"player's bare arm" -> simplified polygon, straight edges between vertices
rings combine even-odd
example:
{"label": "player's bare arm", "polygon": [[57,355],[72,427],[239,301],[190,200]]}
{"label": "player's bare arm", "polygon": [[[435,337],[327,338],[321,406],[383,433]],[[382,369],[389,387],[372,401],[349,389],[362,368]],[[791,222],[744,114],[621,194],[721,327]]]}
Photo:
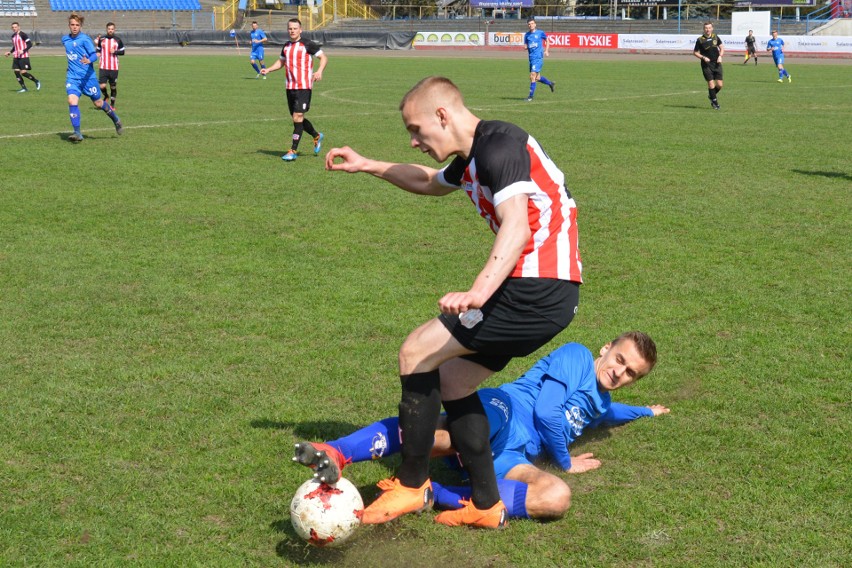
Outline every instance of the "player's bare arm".
{"label": "player's bare arm", "polygon": [[450,292],[439,300],[439,309],[446,314],[459,314],[482,306],[512,272],[531,235],[527,213],[528,196],[524,194],[514,196],[497,206],[495,212],[501,225],[487,261],[475,280],[471,289],[466,292]]}
{"label": "player's bare arm", "polygon": [[341,148],[333,148],[326,154],[326,169],[330,171],[343,171],[349,173],[367,173],[384,180],[412,193],[424,195],[441,196],[449,194],[458,188],[445,186],[438,182],[438,170],[418,164],[400,164],[369,159],[362,156],[348,146]]}
{"label": "player's bare arm", "polygon": [[320,52],[317,56],[319,59],[319,65],[318,69],[314,72],[313,77],[313,81],[321,81],[322,79],[323,71],[327,64],[328,58],[324,53]]}
{"label": "player's bare arm", "polygon": [[279,58],[276,62],[269,66],[261,70],[261,75],[265,75],[271,72],[279,70],[283,65],[283,61]]}
{"label": "player's bare arm", "polygon": [[651,405],[647,408],[651,409],[655,417],[660,415],[669,413],[670,409],[662,405]]}

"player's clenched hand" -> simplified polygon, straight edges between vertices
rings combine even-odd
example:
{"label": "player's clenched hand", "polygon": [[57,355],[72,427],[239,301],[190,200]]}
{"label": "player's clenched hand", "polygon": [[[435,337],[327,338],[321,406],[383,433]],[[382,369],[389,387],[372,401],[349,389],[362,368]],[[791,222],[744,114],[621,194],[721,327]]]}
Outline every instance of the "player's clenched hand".
{"label": "player's clenched hand", "polygon": [[[355,173],[363,171],[368,160],[347,146],[340,148],[333,148],[329,150],[326,156],[326,169],[330,171],[344,171],[350,173]],[[342,160],[338,164],[337,159]]]}
{"label": "player's clenched hand", "polygon": [[312,80],[316,82],[317,81],[321,81],[322,79],[322,71],[318,71],[313,74],[313,78]]}
{"label": "player's clenched hand", "polygon": [[582,473],[596,469],[601,466],[601,461],[594,458],[592,453],[587,453],[571,458],[572,466],[566,471],[570,473]]}
{"label": "player's clenched hand", "polygon": [[670,412],[670,409],[664,406],[660,405],[652,405],[648,407],[652,410],[654,417],[658,416],[662,414],[666,414]]}
{"label": "player's clenched hand", "polygon": [[458,315],[473,309],[481,308],[485,301],[468,292],[451,292],[442,297],[438,303],[440,311],[445,314],[452,315]]}

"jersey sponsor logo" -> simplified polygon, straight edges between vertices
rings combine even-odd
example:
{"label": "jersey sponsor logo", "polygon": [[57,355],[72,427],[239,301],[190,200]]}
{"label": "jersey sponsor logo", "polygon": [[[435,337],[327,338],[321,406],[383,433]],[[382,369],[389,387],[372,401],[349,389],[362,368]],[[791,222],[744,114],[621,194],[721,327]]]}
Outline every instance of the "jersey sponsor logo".
{"label": "jersey sponsor logo", "polygon": [[372,439],[370,450],[371,458],[375,460],[383,457],[387,451],[389,443],[386,436],[382,433],[377,433]]}

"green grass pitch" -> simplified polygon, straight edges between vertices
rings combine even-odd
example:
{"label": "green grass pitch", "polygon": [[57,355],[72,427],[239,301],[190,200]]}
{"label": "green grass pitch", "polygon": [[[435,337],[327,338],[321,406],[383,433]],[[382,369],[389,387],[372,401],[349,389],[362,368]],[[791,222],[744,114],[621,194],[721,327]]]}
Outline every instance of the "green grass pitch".
{"label": "green grass pitch", "polygon": [[[410,195],[369,176],[326,172],[306,140],[296,163],[279,160],[291,139],[281,72],[257,81],[246,57],[147,55],[140,51],[123,58],[118,103],[126,134],[117,138],[108,118],[81,103],[84,143],[70,144],[62,57],[32,56],[43,90],[20,95],[10,73],[0,85],[0,382],[0,566],[420,566],[424,565],[509,566],[848,566],[852,555],[850,477],[850,311],[852,67],[788,61],[793,83],[778,84],[772,65],[740,66],[729,60],[718,113],[710,108],[698,63],[685,55],[682,61],[550,59],[544,67],[557,92],[542,88],[529,104],[525,55],[470,58],[356,56],[333,53],[308,116],[326,136],[325,149],[344,144],[382,160],[430,162],[409,144],[396,107],[404,92],[426,74],[444,74],[457,81],[478,117],[513,121],[533,133],[564,172],[578,208],[585,277],[579,315],[566,331],[536,354],[517,360],[485,384],[492,386],[514,379],[544,353],[569,340],[596,349],[623,330],[643,329],[657,340],[661,360],[652,375],[613,398],[630,404],[668,404],[671,415],[584,436],[573,452],[595,452],[603,468],[567,479],[573,490],[573,508],[557,522],[514,521],[502,532],[446,529],[426,515],[361,529],[350,545],[338,550],[315,550],[296,538],[289,524],[288,501],[309,472],[289,463],[293,441],[336,437],[397,411],[396,350],[409,331],[433,315],[442,294],[470,286],[494,238],[461,193],[436,200]],[[369,502],[395,461],[356,464],[346,473]]]}

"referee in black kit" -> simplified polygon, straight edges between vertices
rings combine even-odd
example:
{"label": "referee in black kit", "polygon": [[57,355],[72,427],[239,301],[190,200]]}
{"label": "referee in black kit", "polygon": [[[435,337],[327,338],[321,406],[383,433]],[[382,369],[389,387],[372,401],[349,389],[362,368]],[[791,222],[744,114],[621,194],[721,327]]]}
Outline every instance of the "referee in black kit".
{"label": "referee in black kit", "polygon": [[697,39],[694,48],[694,56],[701,60],[701,67],[703,75],[708,85],[708,95],[712,108],[716,110],[721,109],[716,96],[723,86],[722,58],[724,53],[724,47],[721,39],[713,32],[713,24],[708,21],[703,24],[704,34]]}

